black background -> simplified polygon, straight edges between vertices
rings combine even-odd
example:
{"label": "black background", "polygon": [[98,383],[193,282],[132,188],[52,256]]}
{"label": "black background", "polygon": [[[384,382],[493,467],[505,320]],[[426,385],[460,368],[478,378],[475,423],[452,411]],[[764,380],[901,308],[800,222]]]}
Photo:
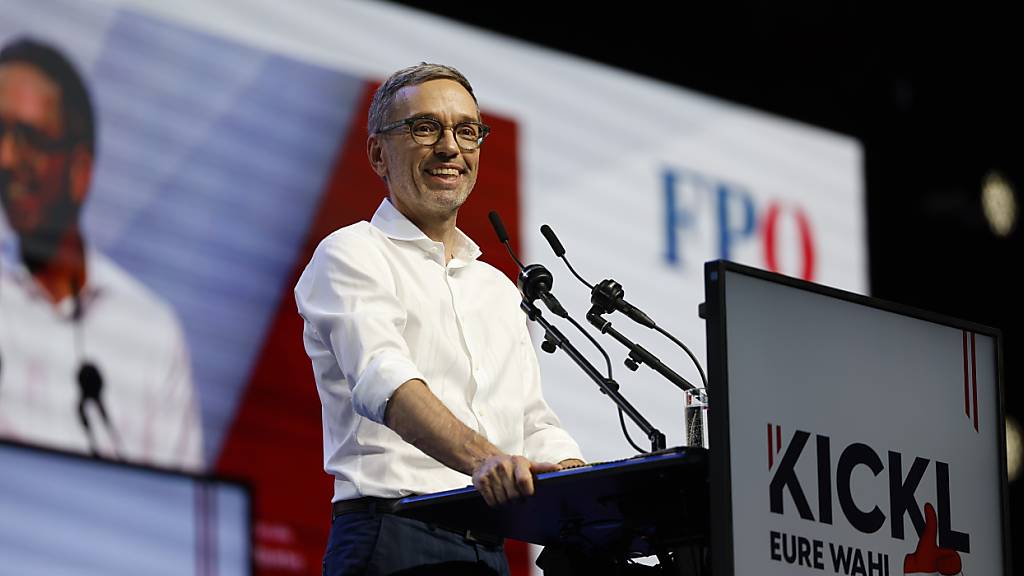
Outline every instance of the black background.
{"label": "black background", "polygon": [[[871,296],[997,327],[1004,335],[1004,389],[1007,413],[1022,421],[1022,395],[1015,386],[1021,372],[1021,318],[1016,302],[1024,286],[1018,273],[1022,244],[1020,225],[1007,237],[997,237],[988,229],[980,204],[981,183],[989,171],[999,171],[1018,192],[1024,186],[1022,57],[1024,19],[1012,16],[1012,7],[973,2],[937,7],[934,3],[899,7],[868,3],[820,2],[815,4],[634,2],[630,3],[516,3],[456,2],[434,3],[402,1],[408,6],[852,136],[864,145]],[[1010,484],[1011,533],[1024,535],[1024,480]],[[1024,567],[1024,554],[1016,553],[1013,566]]]}

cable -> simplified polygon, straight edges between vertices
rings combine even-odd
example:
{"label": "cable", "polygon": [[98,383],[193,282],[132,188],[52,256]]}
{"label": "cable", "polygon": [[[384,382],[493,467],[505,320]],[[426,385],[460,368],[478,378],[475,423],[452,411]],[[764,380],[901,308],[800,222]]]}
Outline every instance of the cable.
{"label": "cable", "polygon": [[654,329],[672,341],[684,350],[693,362],[698,371],[705,389],[707,388],[708,384],[707,378],[704,371],[696,357],[687,346],[659,326],[655,326]]}
{"label": "cable", "polygon": [[[612,363],[610,357],[593,336],[587,331],[576,321],[570,317],[565,318],[578,330],[586,336],[602,354],[605,359],[606,363],[609,381],[613,378],[612,369]],[[630,446],[634,448],[638,453],[645,454],[650,452],[641,448],[632,440],[629,434],[624,421],[624,415],[622,409],[618,407],[618,414],[621,428],[626,439]]]}
{"label": "cable", "polygon": [[642,448],[641,448],[633,441],[628,432],[624,421],[624,417],[623,412],[620,407],[618,411],[620,423],[621,428],[630,446],[634,448],[638,453],[643,454],[647,454],[651,452]]}
{"label": "cable", "polygon": [[[698,391],[698,398],[706,403],[706,391],[708,384],[706,376],[702,367],[694,354],[680,341],[659,326],[643,312],[625,302],[623,298],[624,292],[621,286],[609,278],[596,287],[583,278],[574,268],[567,258],[565,249],[550,226],[544,224],[539,228],[542,234],[548,242],[554,254],[563,261],[572,274],[577,279],[591,290],[593,307],[590,312],[600,314],[609,313],[616,309],[622,312],[635,321],[644,326],[655,330],[672,341],[684,350],[693,362],[700,374],[703,385],[703,391]],[[624,307],[616,306],[616,302]]]}
{"label": "cable", "polygon": [[592,290],[594,289],[594,286],[588,282],[578,274],[563,254],[560,258],[566,265],[572,274],[585,285]]}
{"label": "cable", "polygon": [[573,326],[587,337],[601,353],[605,359],[608,373],[608,379],[612,379],[612,364],[609,356],[593,336],[586,331],[577,321],[570,317],[565,317]]}

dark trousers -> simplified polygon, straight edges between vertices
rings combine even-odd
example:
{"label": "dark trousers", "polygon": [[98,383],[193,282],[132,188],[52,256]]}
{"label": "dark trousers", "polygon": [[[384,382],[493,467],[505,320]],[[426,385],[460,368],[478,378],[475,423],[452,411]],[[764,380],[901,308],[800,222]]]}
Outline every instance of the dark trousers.
{"label": "dark trousers", "polygon": [[376,576],[452,575],[509,576],[509,571],[502,544],[484,544],[463,535],[417,521],[385,513],[349,512],[338,516],[333,520],[323,564],[323,576]]}

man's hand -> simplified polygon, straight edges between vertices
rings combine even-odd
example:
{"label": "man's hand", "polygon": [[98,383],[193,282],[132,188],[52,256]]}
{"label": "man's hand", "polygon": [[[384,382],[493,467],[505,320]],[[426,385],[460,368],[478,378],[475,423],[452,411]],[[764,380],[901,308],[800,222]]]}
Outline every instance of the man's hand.
{"label": "man's hand", "polygon": [[473,485],[481,494],[489,506],[495,507],[517,499],[525,498],[534,494],[533,476],[540,473],[556,471],[560,468],[557,464],[542,462],[533,462],[522,456],[503,455],[488,457],[473,472]]}

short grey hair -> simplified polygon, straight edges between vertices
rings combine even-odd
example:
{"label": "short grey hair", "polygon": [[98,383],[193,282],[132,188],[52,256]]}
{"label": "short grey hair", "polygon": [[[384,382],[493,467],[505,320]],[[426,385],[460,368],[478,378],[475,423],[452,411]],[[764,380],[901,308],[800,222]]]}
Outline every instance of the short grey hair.
{"label": "short grey hair", "polygon": [[402,88],[419,85],[431,80],[446,79],[455,81],[462,85],[473,98],[477,102],[471,85],[464,75],[452,66],[422,62],[420,64],[402,69],[392,74],[376,91],[371,102],[368,117],[368,131],[370,135],[376,134],[388,121],[388,115],[398,93]]}

